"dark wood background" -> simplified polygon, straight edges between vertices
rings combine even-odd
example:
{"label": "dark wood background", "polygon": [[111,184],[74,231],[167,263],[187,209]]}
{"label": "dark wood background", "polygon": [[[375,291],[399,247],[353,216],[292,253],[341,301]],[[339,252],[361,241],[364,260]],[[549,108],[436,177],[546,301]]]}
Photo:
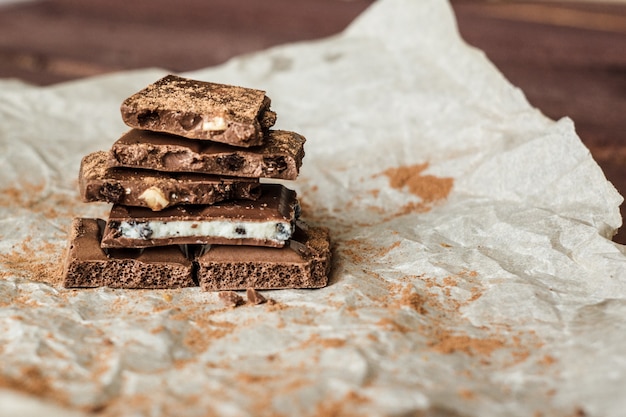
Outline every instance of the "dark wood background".
{"label": "dark wood background", "polygon": [[[371,4],[373,0],[210,0],[43,0],[0,6],[0,77],[15,77],[40,86],[113,71],[154,66],[180,72],[219,64],[233,56],[283,43],[334,35]],[[467,42],[482,49],[511,82],[523,89],[531,103],[552,118],[571,117],[581,138],[617,189],[626,195],[626,3],[473,1],[452,0],[452,5],[456,14],[461,34]],[[622,228],[614,240],[626,244],[626,232]]]}

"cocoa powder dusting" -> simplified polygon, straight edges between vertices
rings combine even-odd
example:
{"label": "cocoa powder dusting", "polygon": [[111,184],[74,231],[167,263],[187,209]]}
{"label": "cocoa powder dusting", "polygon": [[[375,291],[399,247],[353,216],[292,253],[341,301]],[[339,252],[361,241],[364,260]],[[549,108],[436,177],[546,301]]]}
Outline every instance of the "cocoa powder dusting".
{"label": "cocoa powder dusting", "polygon": [[[387,316],[377,321],[375,325],[402,338],[413,332],[423,337],[424,350],[439,355],[461,354],[475,359],[477,364],[493,363],[497,365],[510,366],[529,359],[533,350],[542,346],[535,335],[521,331],[516,332],[506,328],[478,328],[470,334],[455,330],[467,323],[460,309],[482,297],[482,287],[477,272],[465,272],[443,278],[430,278],[422,276],[407,276],[398,283],[386,283],[390,296],[376,301],[389,312]],[[227,306],[207,313],[199,306],[191,302],[183,303],[174,291],[162,293],[164,305],[154,309],[172,309],[170,302],[174,301],[180,314],[171,316],[171,320],[183,320],[191,323],[179,337],[188,351],[195,355],[204,354],[217,339],[237,336],[235,324],[224,321],[212,320],[207,317],[238,307],[242,309],[254,308],[265,300],[251,290],[246,293],[248,304],[236,293],[218,296]],[[8,254],[0,254],[0,266],[11,272],[0,272],[0,277],[18,273],[34,280],[44,280],[56,286],[61,283],[60,260],[63,248],[49,243],[34,244],[29,237]],[[405,190],[420,198],[421,202],[409,202],[400,209],[399,214],[428,211],[432,205],[446,198],[454,185],[454,178],[442,178],[422,174],[429,166],[425,164],[390,168],[383,172],[392,188]],[[36,368],[24,370],[24,377],[18,380],[0,376],[0,387],[9,387],[42,397],[54,399],[62,404],[67,401]],[[338,250],[344,257],[358,264],[370,262],[372,258],[380,259],[400,247],[401,240],[382,247],[374,242],[363,239],[338,241]],[[368,399],[353,391],[338,401],[321,402],[313,412],[317,415],[351,415],[346,411],[356,404],[367,403]],[[329,338],[313,335],[297,348],[340,348],[350,343],[350,339]],[[253,390],[260,384],[273,382],[269,376],[245,372],[238,374],[234,379],[242,385],[241,390]],[[57,215],[40,203],[36,196],[42,193],[43,187],[33,187],[33,196],[22,202],[34,210],[44,210],[49,215]],[[112,415],[122,407],[122,400],[142,402],[141,397],[122,396],[106,405],[106,412]],[[268,299],[263,308],[264,312],[277,312],[295,307]],[[314,315],[303,314],[292,320],[310,326],[316,324]],[[23,190],[7,190],[0,199],[23,198]],[[545,354],[536,360],[547,368],[557,360]],[[474,399],[477,394],[468,390],[461,390],[457,393],[466,400]],[[175,366],[195,366],[194,358],[177,360]],[[375,333],[369,333],[366,338],[372,343],[384,343]],[[503,349],[512,352],[504,359],[494,353]],[[296,378],[289,386],[301,386],[309,382]],[[379,283],[387,282],[384,278],[372,271],[367,271],[368,275],[377,277]],[[420,325],[415,326],[406,318],[409,314],[418,319]],[[171,330],[164,326],[153,328],[153,334]],[[359,308],[346,308],[354,317],[358,317]],[[302,203],[306,211],[316,212],[312,206]],[[277,329],[285,326],[283,319],[278,317]],[[373,197],[378,197],[379,190],[370,192]],[[145,409],[149,409],[150,402],[146,400]],[[335,219],[333,224],[340,226],[339,220]],[[135,403],[130,406],[145,408]],[[226,369],[226,363],[218,366]],[[345,228],[355,227],[352,223]],[[451,246],[442,242],[443,247]]]}
{"label": "cocoa powder dusting", "polygon": [[369,398],[363,396],[353,391],[348,391],[342,398],[336,399],[327,399],[319,403],[316,407],[313,415],[317,417],[354,417],[367,415],[367,406],[370,401]]}
{"label": "cocoa powder dusting", "polygon": [[[497,363],[504,367],[512,366],[529,359],[533,351],[540,349],[543,345],[532,331],[514,331],[506,326],[498,327],[480,327],[471,335],[456,329],[463,326],[467,320],[461,314],[461,308],[472,303],[483,295],[476,271],[462,271],[458,275],[439,278],[429,278],[421,276],[408,276],[403,279],[406,283],[388,283],[389,297],[393,302],[380,301],[388,305],[389,316],[379,320],[376,324],[388,330],[404,333],[415,330],[425,337],[427,349],[442,355],[461,354],[475,359],[482,365],[487,365],[495,361],[492,357],[495,351],[506,349],[509,354],[498,356]],[[398,322],[402,310],[408,307],[429,320],[415,328],[410,329]],[[545,356],[537,361],[541,364],[550,365],[551,356]]]}
{"label": "cocoa powder dusting", "polygon": [[11,252],[0,254],[0,266],[4,269],[12,272],[3,272],[0,277],[7,277],[12,274],[35,281],[45,282],[54,286],[60,286],[62,283],[62,272],[63,267],[61,258],[63,250],[60,246],[47,242],[40,242],[34,243],[31,237],[27,237],[22,243],[14,246]]}
{"label": "cocoa powder dusting", "polygon": [[397,332],[402,333],[408,333],[411,329],[398,323],[394,320],[386,317],[381,319],[376,323],[379,326],[383,327],[388,330]]}
{"label": "cocoa powder dusting", "polygon": [[192,327],[187,331],[183,340],[184,345],[193,353],[199,354],[207,350],[214,340],[222,338],[232,332],[232,329],[224,328],[216,328],[210,329],[206,327]]}
{"label": "cocoa powder dusting", "polygon": [[464,398],[464,399],[471,400],[475,399],[476,395],[472,390],[466,389],[460,389],[458,392],[460,396]]}
{"label": "cocoa powder dusting", "polygon": [[320,346],[326,348],[338,348],[342,347],[346,345],[346,341],[342,339],[336,338],[324,338],[317,334],[315,334],[301,344],[300,348],[307,348],[311,346]]}
{"label": "cocoa powder dusting", "polygon": [[354,263],[364,263],[370,261],[372,258],[377,259],[381,258],[385,256],[401,245],[402,241],[397,241],[388,246],[377,246],[373,244],[368,240],[362,239],[351,239],[338,242],[339,249],[342,253],[351,259]]}
{"label": "cocoa powder dusting", "polygon": [[16,186],[4,188],[0,190],[0,206],[5,207],[26,209],[34,213],[40,214],[49,219],[69,218],[74,217],[82,203],[75,193],[52,192],[46,189],[45,184],[35,184],[24,182]]}
{"label": "cocoa powder dusting", "polygon": [[446,198],[452,189],[454,181],[453,178],[445,177],[438,177],[431,175],[422,175],[422,172],[428,168],[429,163],[424,163],[416,165],[404,166],[393,168],[389,168],[382,173],[389,178],[389,183],[392,188],[399,189],[406,189],[411,193],[421,198],[423,202],[432,203]]}
{"label": "cocoa powder dusting", "polygon": [[69,405],[69,399],[65,393],[58,390],[53,387],[51,379],[43,374],[36,366],[25,366],[20,369],[18,376],[10,376],[0,375],[0,388],[14,390],[39,397],[48,399],[62,405]]}
{"label": "cocoa powder dusting", "polygon": [[547,366],[554,365],[552,364],[556,363],[556,359],[553,356],[549,355],[544,355],[544,357],[540,360],[540,364]]}
{"label": "cocoa powder dusting", "polygon": [[[21,243],[13,246],[10,252],[0,254],[0,268],[4,269],[0,274],[0,279],[12,276],[16,276],[34,281],[44,282],[57,287],[62,285],[63,254],[66,244],[55,244],[41,240],[34,241],[32,237],[26,237]],[[33,214],[41,215],[50,220],[67,219],[74,217],[82,204],[75,193],[65,193],[61,191],[50,191],[44,183],[38,184],[24,182],[14,186],[0,190],[0,206],[3,207],[27,210]]]}
{"label": "cocoa powder dusting", "polygon": [[442,329],[433,333],[434,340],[429,343],[430,348],[434,351],[445,354],[449,354],[457,352],[462,352],[469,355],[479,355],[485,357],[490,356],[495,350],[503,348],[506,346],[504,341],[498,337],[493,337],[481,339],[462,334],[455,334],[450,331]]}
{"label": "cocoa powder dusting", "polygon": [[427,314],[427,311],[425,307],[426,301],[424,297],[418,293],[414,291],[409,285],[402,290],[400,298],[398,302],[400,306],[406,306],[410,308],[423,315]]}

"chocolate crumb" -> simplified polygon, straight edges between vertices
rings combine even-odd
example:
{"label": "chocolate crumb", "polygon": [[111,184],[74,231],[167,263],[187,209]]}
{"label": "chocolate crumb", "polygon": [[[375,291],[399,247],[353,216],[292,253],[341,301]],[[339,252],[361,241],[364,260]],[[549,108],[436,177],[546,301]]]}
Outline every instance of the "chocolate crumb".
{"label": "chocolate crumb", "polygon": [[246,295],[248,300],[248,304],[259,305],[267,302],[267,299],[260,293],[253,288],[247,288],[246,291]]}
{"label": "chocolate crumb", "polygon": [[235,292],[231,291],[224,291],[226,292],[221,292],[220,291],[219,296],[223,303],[232,308],[240,306],[244,304],[245,303],[243,297],[242,297]]}

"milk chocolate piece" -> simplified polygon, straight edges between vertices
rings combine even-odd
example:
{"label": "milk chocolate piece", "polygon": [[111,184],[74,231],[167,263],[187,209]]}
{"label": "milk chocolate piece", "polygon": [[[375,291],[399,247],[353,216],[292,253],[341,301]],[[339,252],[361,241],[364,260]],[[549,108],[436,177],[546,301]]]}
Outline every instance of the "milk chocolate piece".
{"label": "milk chocolate piece", "polygon": [[186,257],[178,246],[172,246],[160,248],[149,248],[144,250],[124,249],[111,250],[105,251],[100,246],[101,231],[104,226],[104,220],[77,218],[73,220],[70,236],[70,244],[67,251],[64,270],[64,287],[93,287],[108,286],[114,288],[173,288],[194,286],[192,262]]}
{"label": "milk chocolate piece", "polygon": [[307,288],[319,288],[327,285],[331,258],[329,233],[325,228],[307,227],[301,224],[297,229],[289,244],[282,248],[255,247],[247,246],[213,245],[196,258],[198,280],[203,290],[211,291],[232,290],[243,290],[248,288],[263,289]]}
{"label": "milk chocolate piece", "polygon": [[295,192],[277,184],[262,184],[261,195],[257,201],[241,200],[232,200],[207,206],[175,206],[156,212],[145,208],[114,205],[110,213],[102,242],[102,247],[145,247],[178,244],[226,244],[282,247],[292,234],[299,211]]}
{"label": "milk chocolate piece", "polygon": [[245,302],[243,298],[235,292],[229,291],[225,291],[227,292],[220,292],[219,294],[219,298],[223,301],[225,305],[232,308],[235,307],[245,304]]}
{"label": "milk chocolate piece", "polygon": [[195,141],[172,135],[134,129],[125,134],[112,145],[109,167],[118,167],[141,168],[167,172],[194,172],[207,174],[254,178],[264,177],[291,180],[296,179],[303,159],[305,138],[297,133],[278,130],[271,131],[267,134],[266,143],[262,146],[244,149],[205,141]]}
{"label": "milk chocolate piece", "polygon": [[260,293],[253,288],[247,288],[246,291],[247,300],[249,304],[258,305],[258,304],[262,304],[267,302],[267,299]]}
{"label": "milk chocolate piece", "polygon": [[276,113],[269,111],[270,99],[260,90],[193,80],[173,75],[168,75],[128,98],[120,105],[123,121],[130,127],[174,134],[194,139],[207,140],[245,147],[260,145],[264,139],[263,130],[272,126],[276,119]]}
{"label": "milk chocolate piece", "polygon": [[108,153],[99,151],[85,156],[81,163],[79,178],[79,185],[81,197],[84,202],[101,201],[131,206],[147,207],[155,211],[159,211],[166,207],[181,204],[201,204],[206,205],[229,199],[257,199],[260,194],[260,184],[257,179],[217,177],[200,174],[182,173],[169,175],[153,171],[118,168],[107,168]]}

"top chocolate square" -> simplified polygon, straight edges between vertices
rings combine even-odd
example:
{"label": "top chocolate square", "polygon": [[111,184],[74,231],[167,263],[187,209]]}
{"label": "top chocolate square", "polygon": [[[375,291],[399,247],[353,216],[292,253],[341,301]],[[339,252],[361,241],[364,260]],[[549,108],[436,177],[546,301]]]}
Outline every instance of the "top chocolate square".
{"label": "top chocolate square", "polygon": [[264,91],[240,87],[193,80],[173,75],[168,75],[128,98],[121,105],[122,118],[128,126],[140,129],[169,133],[193,139],[208,140],[244,147],[255,146],[263,143],[263,132],[273,126],[276,119],[275,113],[269,110],[270,102]]}

